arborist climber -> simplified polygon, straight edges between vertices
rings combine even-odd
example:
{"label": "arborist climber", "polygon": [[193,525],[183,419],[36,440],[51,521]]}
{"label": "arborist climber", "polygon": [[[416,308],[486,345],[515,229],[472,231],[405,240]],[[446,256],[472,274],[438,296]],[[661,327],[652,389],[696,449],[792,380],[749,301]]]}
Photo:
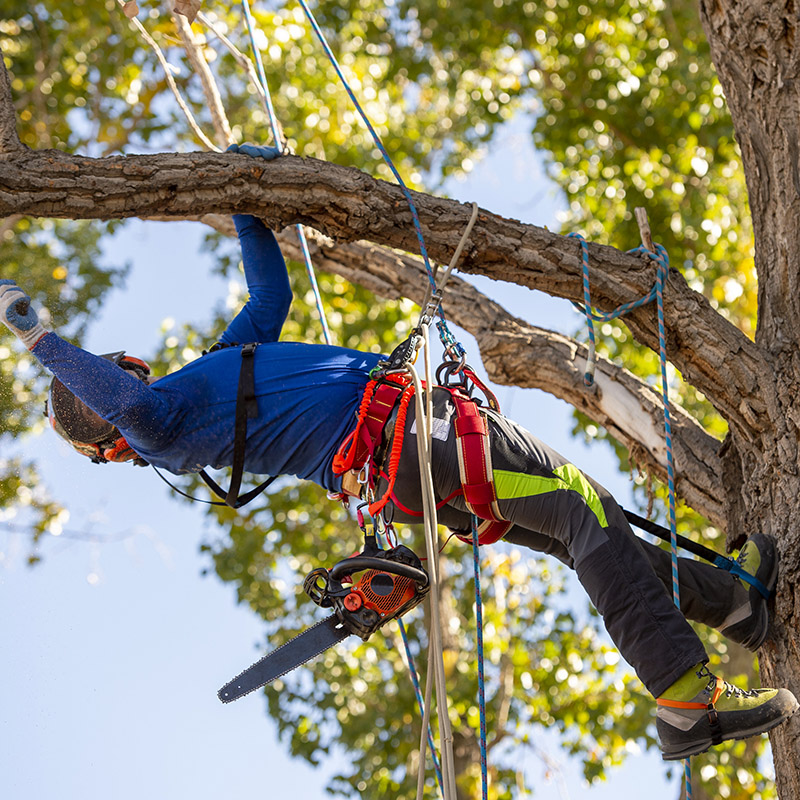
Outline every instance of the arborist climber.
{"label": "arborist climber", "polygon": [[[13,280],[0,279],[0,319],[54,376],[48,409],[54,429],[80,452],[98,462],[132,461],[151,464],[178,475],[231,466],[236,459],[234,429],[241,392],[250,403],[238,449],[248,472],[273,476],[287,474],[316,482],[330,492],[354,491],[347,485],[347,458],[356,419],[373,415],[377,393],[369,375],[385,357],[340,347],[278,340],[292,297],[286,267],[274,235],[255,217],[236,214],[235,220],[250,298],[210,352],[174,372],[155,379],[144,361],[118,353],[98,357],[74,346],[43,327],[29,299]],[[487,507],[484,517],[504,521],[505,541],[554,555],[575,570],[615,644],[657,701],[657,725],[664,759],[677,759],[700,753],[718,742],[760,734],[787,720],[799,706],[788,689],[741,690],[709,672],[705,650],[686,618],[715,627],[732,640],[755,652],[768,635],[767,599],[734,575],[691,559],[679,559],[681,610],[676,609],[666,588],[672,584],[669,554],[637,538],[611,495],[527,431],[488,407],[470,419],[462,418],[452,391],[439,387],[433,391],[432,470],[441,523],[461,532],[470,530],[470,509]],[[418,522],[421,503],[413,403],[401,426],[395,401],[368,442],[376,492],[387,491],[396,521]],[[758,533],[748,539],[737,558],[743,569],[772,591],[777,581],[777,557],[772,539]],[[480,434],[486,496],[481,499],[460,465],[463,432]],[[273,159],[279,152],[272,148],[244,145],[232,149],[249,156]],[[245,361],[252,365],[251,386],[241,389]],[[399,436],[404,444],[399,460],[387,467]]]}

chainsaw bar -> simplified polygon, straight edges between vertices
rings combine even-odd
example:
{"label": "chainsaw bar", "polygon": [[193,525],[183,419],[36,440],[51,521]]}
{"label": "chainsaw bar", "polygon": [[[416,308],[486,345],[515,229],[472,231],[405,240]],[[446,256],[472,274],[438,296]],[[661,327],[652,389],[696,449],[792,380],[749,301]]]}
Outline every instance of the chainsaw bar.
{"label": "chainsaw bar", "polygon": [[309,628],[265,656],[222,687],[218,692],[218,697],[224,703],[229,703],[279,678],[318,655],[349,636],[351,632],[334,615],[323,620]]}

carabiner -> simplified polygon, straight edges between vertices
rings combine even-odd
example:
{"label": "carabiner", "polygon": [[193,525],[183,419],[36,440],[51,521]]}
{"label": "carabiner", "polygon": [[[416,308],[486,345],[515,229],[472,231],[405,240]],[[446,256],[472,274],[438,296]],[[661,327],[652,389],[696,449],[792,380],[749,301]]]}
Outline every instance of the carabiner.
{"label": "carabiner", "polygon": [[436,375],[437,384],[444,387],[458,387],[469,391],[469,380],[464,370],[467,366],[463,357],[460,361],[445,361],[437,368]]}

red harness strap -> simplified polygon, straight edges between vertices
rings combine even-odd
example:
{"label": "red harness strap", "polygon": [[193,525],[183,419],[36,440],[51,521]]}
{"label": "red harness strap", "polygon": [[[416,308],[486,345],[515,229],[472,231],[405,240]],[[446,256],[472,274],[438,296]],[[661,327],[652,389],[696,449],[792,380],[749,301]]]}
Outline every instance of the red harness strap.
{"label": "red harness strap", "polygon": [[[492,470],[488,425],[477,403],[458,387],[446,386],[451,395],[456,411],[455,427],[461,486],[468,509],[482,521],[478,528],[478,544],[491,544],[502,538],[513,525],[501,516],[497,503]],[[369,505],[369,512],[374,515],[391,499],[402,446],[406,410],[414,390],[407,377],[394,375],[379,382],[374,380],[367,384],[360,405],[356,427],[341,444],[333,460],[333,471],[337,474],[357,474],[373,454],[395,405],[401,402],[387,471],[388,487],[382,498]],[[470,374],[470,378],[486,391],[491,405],[497,404],[493,396]],[[471,537],[465,534],[458,537],[471,543]],[[345,494],[356,494],[348,488]]]}
{"label": "red harness strap", "polygon": [[400,376],[392,376],[379,382],[371,379],[367,384],[359,407],[358,420],[355,428],[343,441],[334,457],[332,466],[335,474],[342,474],[352,470],[360,470],[372,455],[381,438],[382,432],[391,413],[400,396],[409,384],[409,380]]}
{"label": "red harness strap", "polygon": [[[498,508],[492,469],[488,425],[477,403],[458,388],[449,388],[456,412],[455,428],[460,476],[465,503],[470,511],[483,521],[478,528],[478,544],[491,544],[502,538],[514,524],[504,519]],[[458,535],[462,540],[470,543],[471,537]]]}

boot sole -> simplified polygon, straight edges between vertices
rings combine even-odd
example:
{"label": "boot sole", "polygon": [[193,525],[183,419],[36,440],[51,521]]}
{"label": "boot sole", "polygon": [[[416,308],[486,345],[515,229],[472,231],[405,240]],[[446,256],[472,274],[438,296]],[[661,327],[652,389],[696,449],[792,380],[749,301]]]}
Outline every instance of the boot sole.
{"label": "boot sole", "polygon": [[[733,639],[744,647],[752,652],[757,652],[766,640],[769,633],[769,614],[766,602],[759,592],[759,624],[753,629],[761,631],[756,639],[744,640]],[[770,546],[772,550],[773,562],[769,575],[762,582],[764,586],[771,595],[774,591],[776,585],[779,568],[779,561],[777,552],[774,542],[770,540]],[[757,591],[750,587],[749,592]],[[726,631],[721,631],[724,636]]]}
{"label": "boot sole", "polygon": [[772,545],[774,557],[773,562],[773,566],[769,576],[764,585],[771,594],[774,590],[777,582],[777,578],[779,567],[779,562],[777,549],[773,540]]}
{"label": "boot sole", "polygon": [[[748,730],[738,731],[735,735],[726,737],[723,741],[741,740],[756,735],[768,732],[783,723],[795,714],[800,705],[795,702],[795,707],[777,719],[772,721],[766,726],[760,725]],[[703,740],[687,743],[686,747],[679,752],[662,753],[662,760],[667,761],[685,759],[705,752],[712,747],[713,743],[710,737]]]}

